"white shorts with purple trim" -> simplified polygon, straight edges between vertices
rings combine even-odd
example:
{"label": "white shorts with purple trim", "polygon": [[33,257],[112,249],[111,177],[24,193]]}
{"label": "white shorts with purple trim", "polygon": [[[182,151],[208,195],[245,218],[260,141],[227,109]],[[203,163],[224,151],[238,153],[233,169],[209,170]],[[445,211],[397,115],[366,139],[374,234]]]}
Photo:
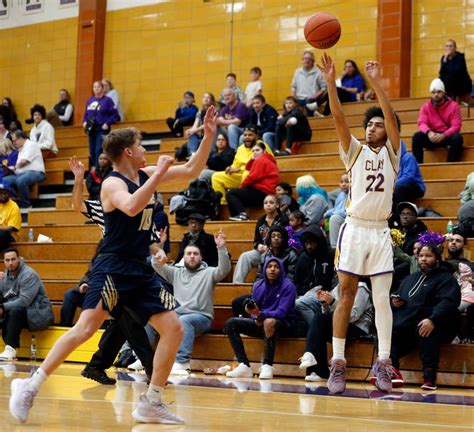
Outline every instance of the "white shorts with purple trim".
{"label": "white shorts with purple trim", "polygon": [[393,250],[390,232],[386,221],[366,221],[347,216],[345,223],[341,227],[339,234],[336,252],[335,263],[337,271],[360,276],[373,276],[390,273],[394,272],[393,259]]}

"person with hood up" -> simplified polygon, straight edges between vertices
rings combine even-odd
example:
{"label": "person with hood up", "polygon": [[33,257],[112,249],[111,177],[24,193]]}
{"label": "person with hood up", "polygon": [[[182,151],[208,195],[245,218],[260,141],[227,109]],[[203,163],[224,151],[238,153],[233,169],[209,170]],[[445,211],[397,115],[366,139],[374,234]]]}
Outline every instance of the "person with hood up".
{"label": "person with hood up", "polygon": [[414,202],[418,199],[423,197],[426,191],[426,187],[424,183],[418,163],[414,156],[407,151],[405,143],[401,140],[401,152],[399,170],[393,194],[393,208],[395,209],[400,202]]}
{"label": "person with hood up", "polygon": [[286,275],[290,280],[294,281],[295,277],[295,270],[298,259],[298,252],[288,244],[289,239],[288,232],[284,226],[277,225],[272,227],[267,238],[267,250],[261,255],[259,267],[257,271],[257,279],[262,278],[263,276],[263,268],[267,260],[271,257],[276,257],[280,259],[284,266]]}
{"label": "person with hood up", "polygon": [[240,188],[229,190],[226,195],[230,216],[229,220],[238,221],[244,221],[249,219],[244,207],[259,207],[268,194],[273,194],[277,185],[280,180],[280,174],[274,157],[266,151],[266,145],[262,142],[257,142],[252,148],[252,157],[248,162],[245,168],[249,173],[241,184]]}
{"label": "person with hood up", "polygon": [[329,292],[332,288],[332,281],[334,273],[334,259],[329,249],[326,237],[320,227],[316,224],[308,226],[303,234],[302,239],[304,249],[298,260],[295,270],[295,277],[294,281],[297,288],[296,310],[304,319],[309,326],[313,318],[316,310],[320,308],[320,303],[316,296],[316,292],[321,289]]}
{"label": "person with hood up", "polygon": [[443,263],[439,247],[432,243],[426,243],[420,248],[419,257],[420,271],[412,274],[402,281],[399,290],[391,295],[393,314],[393,322],[391,352],[390,357],[392,361],[392,383],[394,387],[403,385],[403,378],[399,371],[400,359],[418,346],[422,363],[424,382],[422,386],[422,390],[436,390],[436,377],[439,361],[440,347],[441,343],[448,343],[452,341],[458,331],[459,319],[458,307],[461,300],[460,288],[456,280],[451,273],[451,267]]}
{"label": "person with hood up", "polygon": [[[153,256],[152,265],[155,270],[174,287],[174,295],[180,305],[176,310],[184,331],[182,340],[171,373],[182,373],[190,370],[190,360],[195,337],[210,331],[214,316],[213,301],[213,294],[216,284],[224,279],[231,270],[231,264],[226,245],[226,236],[221,229],[214,238],[218,253],[218,263],[216,267],[209,266],[203,260],[199,247],[195,244],[189,244],[184,250],[184,266],[172,266],[165,264],[167,260],[166,254],[161,250]],[[152,346],[155,345],[157,332],[147,324],[147,330]]]}
{"label": "person with hood up", "polygon": [[264,337],[264,357],[259,376],[260,379],[273,379],[273,363],[276,340],[276,335],[287,335],[296,320],[295,302],[296,294],[296,288],[292,281],[286,277],[283,263],[277,257],[271,257],[265,262],[263,271],[265,276],[254,283],[252,298],[246,303],[245,310],[250,314],[250,318],[235,317],[228,320],[225,325],[225,332],[228,336],[239,364],[234,370],[227,372],[227,376],[232,378],[243,377],[253,377],[253,373],[243,344],[241,334],[245,334],[254,337]]}

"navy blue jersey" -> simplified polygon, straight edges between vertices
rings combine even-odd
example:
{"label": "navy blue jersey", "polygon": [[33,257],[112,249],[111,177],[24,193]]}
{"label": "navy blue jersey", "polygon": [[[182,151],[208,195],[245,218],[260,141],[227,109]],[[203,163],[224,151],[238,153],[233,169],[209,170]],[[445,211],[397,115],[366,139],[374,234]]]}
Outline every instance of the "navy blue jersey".
{"label": "navy blue jersey", "polygon": [[[155,195],[153,195],[146,207],[139,213],[133,217],[128,216],[119,209],[115,209],[110,212],[104,212],[104,216],[105,232],[102,245],[99,254],[113,254],[125,258],[142,260],[149,256],[149,248],[153,223],[153,212],[155,205]],[[142,185],[146,182],[148,176],[144,171],[139,170],[139,186],[124,176],[114,170],[110,175],[121,179],[126,183],[129,193],[133,194]]]}

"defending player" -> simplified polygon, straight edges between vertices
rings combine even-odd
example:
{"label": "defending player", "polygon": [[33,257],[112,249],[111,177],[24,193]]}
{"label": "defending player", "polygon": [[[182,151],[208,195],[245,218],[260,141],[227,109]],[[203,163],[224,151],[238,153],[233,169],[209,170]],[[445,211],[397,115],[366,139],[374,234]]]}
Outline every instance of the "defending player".
{"label": "defending player", "polygon": [[340,156],[350,176],[350,187],[346,221],[340,229],[336,254],[336,265],[339,279],[341,298],[337,305],[333,319],[333,357],[330,364],[330,375],[327,385],[331,393],[340,393],[345,390],[346,378],[345,339],[349,320],[360,276],[370,276],[372,285],[372,295],[375,312],[375,321],[378,337],[378,358],[373,368],[377,387],[384,392],[392,390],[390,353],[392,320],[389,296],[393,270],[393,260],[391,239],[387,221],[391,212],[393,191],[399,164],[399,157],[398,153],[400,141],[396,118],[387,96],[380,84],[380,71],[378,63],[373,61],[367,62],[365,68],[367,79],[378,96],[380,107],[372,107],[367,110],[364,121],[366,144],[362,145],[351,133],[338,98],[335,80],[335,68],[331,58],[325,53],[320,68],[327,83],[330,106],[340,144]]}
{"label": "defending player", "polygon": [[149,322],[161,336],[155,352],[151,382],[147,392],[141,396],[139,405],[133,413],[135,419],[141,422],[178,424],[183,423],[183,419],[169,411],[162,401],[163,391],[182,338],[182,328],[175,311],[175,298],[162,285],[154,270],[146,264],[154,203],[154,193],[158,186],[168,181],[189,179],[197,177],[206,163],[216,129],[216,111],[212,106],[207,112],[204,121],[205,134],[198,150],[186,165],[170,168],[174,158],[160,155],[156,166],[140,169],[145,163],[145,150],[141,145],[139,132],[136,128],[119,129],[111,132],[104,141],[104,150],[113,163],[114,170],[103,183],[101,191],[101,200],[104,212],[105,232],[103,243],[92,269],[90,282],[83,305],[83,311],[76,325],[57,341],[40,367],[30,379],[16,379],[12,381],[12,393],[9,406],[13,416],[22,422],[26,421],[34,399],[41,385],[54,370],[65,360],[67,356],[96,332],[108,315],[117,305],[124,304],[140,316],[149,317]]}

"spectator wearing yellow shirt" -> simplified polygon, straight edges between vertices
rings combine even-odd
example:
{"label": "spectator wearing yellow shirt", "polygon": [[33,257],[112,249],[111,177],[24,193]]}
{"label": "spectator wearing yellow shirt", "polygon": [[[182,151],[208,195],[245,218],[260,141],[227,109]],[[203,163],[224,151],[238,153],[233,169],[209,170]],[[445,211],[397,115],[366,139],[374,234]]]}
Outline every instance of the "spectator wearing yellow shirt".
{"label": "spectator wearing yellow shirt", "polygon": [[21,227],[21,215],[19,207],[10,197],[9,189],[5,185],[0,183],[0,251],[5,250],[12,242],[16,242],[18,233]]}

